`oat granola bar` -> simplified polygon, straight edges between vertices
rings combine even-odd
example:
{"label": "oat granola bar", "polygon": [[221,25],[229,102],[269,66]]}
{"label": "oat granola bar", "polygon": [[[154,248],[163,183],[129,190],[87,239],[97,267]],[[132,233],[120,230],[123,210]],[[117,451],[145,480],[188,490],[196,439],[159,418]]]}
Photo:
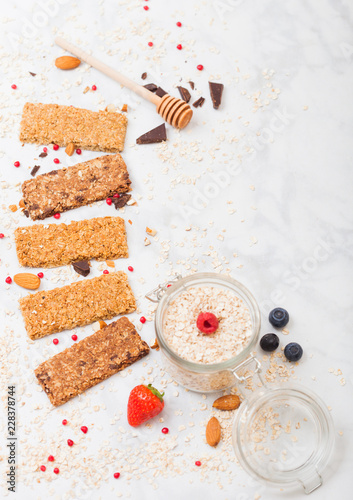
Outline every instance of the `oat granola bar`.
{"label": "oat granola bar", "polygon": [[133,312],[136,308],[135,298],[128,282],[127,275],[123,272],[119,271],[93,278],[76,282],[66,286],[46,291],[41,291],[27,296],[19,300],[21,310],[24,320],[27,333],[31,340],[41,338],[47,335],[67,329],[72,329],[78,326],[83,326],[99,320],[110,319],[116,315]]}
{"label": "oat granola bar", "polygon": [[65,168],[47,173],[25,181],[22,185],[23,200],[25,207],[25,214],[30,216],[32,220],[44,219],[58,213],[79,207],[112,196],[116,193],[124,193],[130,190],[130,180],[125,163],[120,154],[103,156]]}
{"label": "oat granola bar", "polygon": [[107,152],[118,152],[123,150],[127,124],[127,119],[125,115],[116,112],[102,111],[96,112],[84,109],[54,104],[26,103],[23,110],[20,132],[20,141],[41,144],[55,143],[64,147],[71,143],[77,148]]}
{"label": "oat granola bar", "polygon": [[126,317],[122,317],[97,332],[44,362],[36,368],[35,375],[53,405],[58,406],[64,403],[104,380],[134,363],[149,353],[149,347],[140,337],[133,325]]}
{"label": "oat granola bar", "polygon": [[128,258],[128,250],[124,220],[119,217],[98,217],[92,219],[72,222],[68,224],[44,224],[25,227],[20,227],[15,230],[15,238],[17,255],[19,262],[22,266],[35,267],[53,267],[65,265],[77,261],[94,259],[101,260],[124,258]]}

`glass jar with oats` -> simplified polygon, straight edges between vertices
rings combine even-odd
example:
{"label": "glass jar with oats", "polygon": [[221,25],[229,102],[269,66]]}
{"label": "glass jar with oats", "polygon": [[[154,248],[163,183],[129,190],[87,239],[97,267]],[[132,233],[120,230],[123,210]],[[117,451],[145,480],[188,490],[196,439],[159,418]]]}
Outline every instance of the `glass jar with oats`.
{"label": "glass jar with oats", "polygon": [[145,297],[159,303],[155,316],[155,327],[157,339],[166,369],[175,380],[189,389],[199,392],[208,392],[217,391],[234,386],[236,379],[235,372],[241,363],[248,359],[257,343],[260,329],[260,314],[258,306],[250,291],[243,285],[230,277],[214,273],[198,273],[183,278],[179,277],[158,287]]}
{"label": "glass jar with oats", "polygon": [[234,417],[232,436],[234,450],[240,464],[250,475],[270,486],[283,488],[302,487],[306,493],[310,493],[322,485],[324,471],[330,459],[334,442],[334,430],[332,420],[326,405],[317,395],[299,385],[287,384],[269,387],[262,378],[260,363],[253,353],[257,344],[260,328],[260,312],[255,299],[246,287],[232,278],[214,273],[198,273],[183,278],[179,276],[151,291],[146,297],[158,304],[155,316],[155,327],[157,339],[166,369],[175,380],[192,391],[205,392],[221,391],[236,386],[242,397],[242,402]]}

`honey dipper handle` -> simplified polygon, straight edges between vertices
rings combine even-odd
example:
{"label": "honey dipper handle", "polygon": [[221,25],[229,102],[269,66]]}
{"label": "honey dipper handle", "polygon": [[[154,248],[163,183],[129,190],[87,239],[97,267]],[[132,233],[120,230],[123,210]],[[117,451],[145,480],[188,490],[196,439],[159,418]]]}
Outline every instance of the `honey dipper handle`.
{"label": "honey dipper handle", "polygon": [[70,52],[81,60],[110,77],[125,87],[127,87],[141,97],[153,103],[157,106],[160,102],[161,98],[140,85],[131,80],[112,68],[100,61],[83,50],[77,47],[61,37],[57,37],[54,42],[65,50]]}

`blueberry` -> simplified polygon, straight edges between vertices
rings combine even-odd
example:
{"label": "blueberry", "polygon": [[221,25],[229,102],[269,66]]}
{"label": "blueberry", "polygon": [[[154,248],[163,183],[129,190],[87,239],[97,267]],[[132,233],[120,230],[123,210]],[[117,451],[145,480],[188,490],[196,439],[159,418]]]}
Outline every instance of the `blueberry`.
{"label": "blueberry", "polygon": [[265,351],[270,352],[274,351],[278,348],[279,344],[279,339],[277,335],[273,333],[268,333],[263,336],[260,341],[260,347]]}
{"label": "blueberry", "polygon": [[284,353],[286,357],[289,361],[299,361],[301,358],[303,354],[303,350],[301,346],[297,343],[294,342],[287,344],[284,350]]}
{"label": "blueberry", "polygon": [[282,328],[286,326],[289,320],[289,315],[287,311],[285,309],[281,308],[274,308],[269,314],[269,321],[273,326],[278,328]]}

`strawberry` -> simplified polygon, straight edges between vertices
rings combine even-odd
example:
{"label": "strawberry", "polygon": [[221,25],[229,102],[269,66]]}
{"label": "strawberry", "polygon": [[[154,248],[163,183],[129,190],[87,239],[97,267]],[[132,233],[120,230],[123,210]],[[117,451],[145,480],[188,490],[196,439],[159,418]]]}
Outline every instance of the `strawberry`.
{"label": "strawberry", "polygon": [[142,385],[138,385],[131,391],[128,402],[127,413],[128,422],[131,426],[136,427],[159,414],[164,409],[164,404],[163,397],[165,392],[161,393],[150,384],[148,386]]}

